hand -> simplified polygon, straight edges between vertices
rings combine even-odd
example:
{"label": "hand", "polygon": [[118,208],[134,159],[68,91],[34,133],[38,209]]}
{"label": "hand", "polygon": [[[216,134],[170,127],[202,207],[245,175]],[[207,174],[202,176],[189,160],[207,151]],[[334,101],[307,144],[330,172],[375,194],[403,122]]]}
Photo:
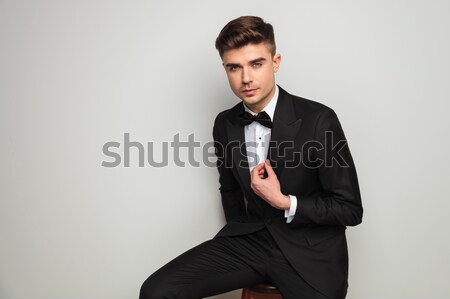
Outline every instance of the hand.
{"label": "hand", "polygon": [[[260,163],[252,170],[251,175],[251,187],[256,194],[263,199],[268,203],[275,208],[282,210],[289,210],[291,202],[289,196],[282,194],[280,184],[278,179],[270,164],[270,160],[266,160],[266,163]],[[264,171],[266,171],[268,176],[264,179]]]}

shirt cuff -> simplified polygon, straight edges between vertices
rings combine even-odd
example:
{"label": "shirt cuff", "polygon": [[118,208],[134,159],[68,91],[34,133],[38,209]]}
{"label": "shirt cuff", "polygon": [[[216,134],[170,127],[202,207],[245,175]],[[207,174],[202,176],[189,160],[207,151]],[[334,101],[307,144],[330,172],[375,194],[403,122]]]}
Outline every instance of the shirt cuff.
{"label": "shirt cuff", "polygon": [[285,210],[285,214],[286,222],[289,223],[294,219],[295,214],[297,206],[297,197],[292,195],[287,195],[290,197],[291,203],[289,210]]}

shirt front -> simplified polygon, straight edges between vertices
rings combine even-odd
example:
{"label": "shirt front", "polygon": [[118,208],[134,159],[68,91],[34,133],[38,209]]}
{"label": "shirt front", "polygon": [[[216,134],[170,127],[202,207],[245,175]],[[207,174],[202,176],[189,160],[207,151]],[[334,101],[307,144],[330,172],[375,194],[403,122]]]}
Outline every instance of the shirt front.
{"label": "shirt front", "polygon": [[[256,165],[265,161],[267,157],[271,135],[271,128],[266,127],[255,121],[250,124],[244,127],[245,138],[249,168],[250,173]],[[278,86],[275,86],[275,91],[274,95],[267,105],[263,109],[270,117],[271,120],[273,120],[276,104],[277,104],[279,91]],[[258,114],[252,111],[244,104],[245,111],[253,115]]]}
{"label": "shirt front", "polygon": [[[250,124],[245,126],[244,125],[245,140],[246,144],[247,156],[249,167],[250,173],[256,165],[264,162],[267,158],[271,136],[271,128],[268,128],[255,121]],[[261,110],[267,113],[272,121],[278,99],[279,89],[277,85],[275,85],[275,91],[274,95],[267,105]],[[294,218],[297,205],[297,196],[289,195],[291,202],[290,209],[284,211],[288,224]],[[245,111],[253,115],[258,114],[250,110],[244,103]]]}

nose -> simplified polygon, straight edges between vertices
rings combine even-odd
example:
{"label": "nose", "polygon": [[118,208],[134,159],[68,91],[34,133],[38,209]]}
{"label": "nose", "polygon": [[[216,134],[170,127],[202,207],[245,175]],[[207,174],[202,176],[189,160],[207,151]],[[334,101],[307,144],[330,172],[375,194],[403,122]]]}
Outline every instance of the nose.
{"label": "nose", "polygon": [[251,71],[249,68],[245,67],[242,70],[242,80],[243,84],[248,84],[252,82],[253,81]]}

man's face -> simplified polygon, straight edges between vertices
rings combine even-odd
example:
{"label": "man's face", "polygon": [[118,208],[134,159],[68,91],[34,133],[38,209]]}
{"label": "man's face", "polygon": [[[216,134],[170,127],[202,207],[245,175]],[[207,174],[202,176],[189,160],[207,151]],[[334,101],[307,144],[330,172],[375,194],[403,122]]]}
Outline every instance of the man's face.
{"label": "man's face", "polygon": [[225,51],[222,58],[229,82],[231,88],[236,96],[237,96],[254,112],[258,113],[264,108],[273,97],[275,90],[275,74],[278,70],[281,59],[281,56],[278,54],[273,57],[267,46],[263,43],[258,44],[250,44],[241,48]]}

